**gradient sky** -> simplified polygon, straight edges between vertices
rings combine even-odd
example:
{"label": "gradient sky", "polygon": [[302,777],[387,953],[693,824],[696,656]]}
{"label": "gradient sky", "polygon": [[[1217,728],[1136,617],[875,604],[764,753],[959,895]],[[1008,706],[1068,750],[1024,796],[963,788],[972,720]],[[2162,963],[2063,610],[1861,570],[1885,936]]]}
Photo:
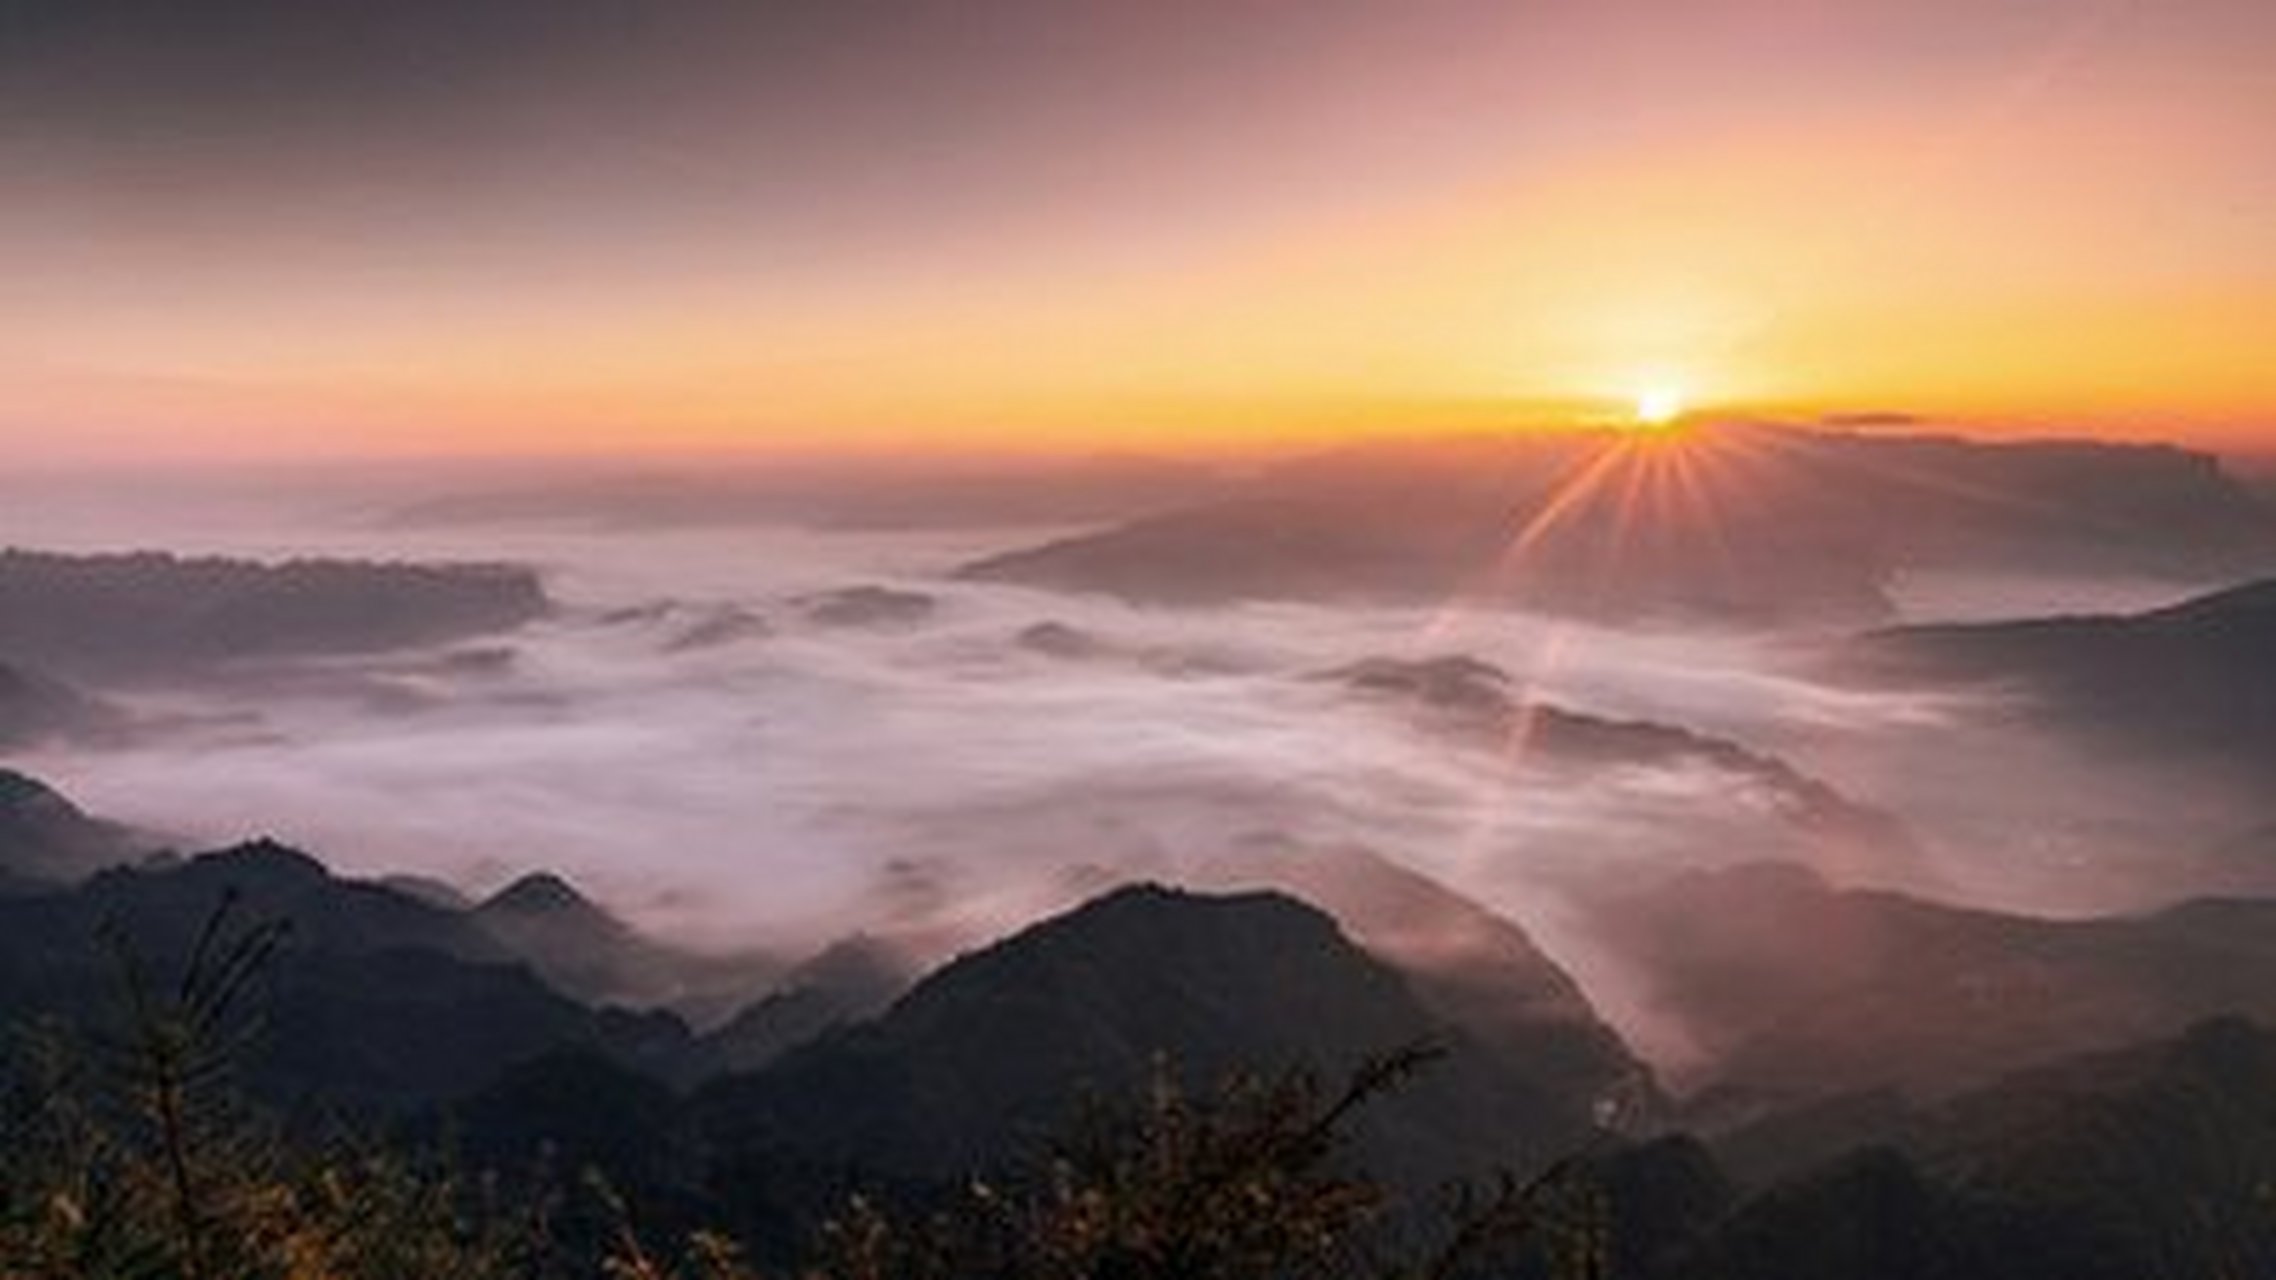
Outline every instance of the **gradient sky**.
{"label": "gradient sky", "polygon": [[2264,0],[915,0],[355,0],[0,0],[0,458],[801,447],[1210,446],[1572,419],[1667,385],[1703,404],[1796,413],[1901,409],[2004,430],[2155,432],[2229,447],[2276,445],[2276,5]]}

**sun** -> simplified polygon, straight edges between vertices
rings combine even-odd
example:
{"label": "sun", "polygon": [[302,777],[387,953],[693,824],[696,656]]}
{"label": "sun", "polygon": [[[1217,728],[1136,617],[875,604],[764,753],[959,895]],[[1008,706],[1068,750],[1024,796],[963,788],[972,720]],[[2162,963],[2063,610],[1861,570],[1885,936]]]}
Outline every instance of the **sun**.
{"label": "sun", "polygon": [[1680,390],[1669,386],[1652,386],[1640,390],[1634,395],[1633,414],[1635,423],[1640,427],[1657,429],[1673,425],[1683,416],[1688,406],[1686,398]]}

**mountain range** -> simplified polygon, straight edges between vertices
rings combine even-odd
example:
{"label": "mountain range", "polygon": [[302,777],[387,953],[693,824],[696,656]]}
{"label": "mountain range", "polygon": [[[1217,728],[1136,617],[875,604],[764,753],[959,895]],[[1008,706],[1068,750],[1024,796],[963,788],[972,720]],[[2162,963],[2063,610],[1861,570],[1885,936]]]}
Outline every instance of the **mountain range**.
{"label": "mountain range", "polygon": [[1868,433],[1731,423],[1674,436],[1581,433],[1353,447],[1275,467],[1220,496],[1111,527],[989,557],[964,568],[965,576],[1169,603],[1204,604],[1246,599],[1470,601],[1600,617],[1694,619],[1749,625],[1858,623],[1888,616],[1890,575],[1923,568],[2215,579],[2276,566],[2276,516],[2209,456],[2167,447],[2057,442],[1988,443],[1917,433]]}

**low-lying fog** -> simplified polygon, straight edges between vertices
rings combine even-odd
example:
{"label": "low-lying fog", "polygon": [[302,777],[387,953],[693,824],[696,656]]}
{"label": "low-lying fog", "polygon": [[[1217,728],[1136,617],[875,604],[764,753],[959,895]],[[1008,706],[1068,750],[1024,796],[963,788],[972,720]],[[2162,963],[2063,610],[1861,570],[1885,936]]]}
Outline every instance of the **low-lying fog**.
{"label": "low-lying fog", "polygon": [[[956,946],[1061,902],[1102,875],[1208,862],[1261,838],[1365,845],[1443,878],[1526,924],[1620,1018],[1622,1003],[1573,927],[1572,896],[1680,866],[1784,856],[1816,861],[1837,878],[1908,885],[1945,897],[2072,912],[2187,896],[2164,854],[2219,842],[2236,816],[2129,770],[2103,769],[2056,742],[1956,734],[1948,701],[1838,689],[1802,677],[1797,639],[1611,631],[1503,613],[1280,606],[1148,611],[1100,599],[944,580],[945,570],[976,555],[1035,540],[1036,529],[889,534],[738,528],[620,531],[390,527],[382,498],[262,504],[151,497],[80,503],[55,490],[0,510],[0,542],[47,548],[514,560],[541,567],[560,611],[526,630],[442,651],[291,665],[244,684],[136,694],[145,729],[122,746],[47,749],[20,761],[96,810],[203,846],[269,832],[351,870],[436,872],[481,891],[535,867],[561,870],[621,912],[690,940],[816,944],[853,927],[890,927]],[[1823,848],[1746,788],[1690,768],[1555,770],[1457,738],[1316,675],[1367,657],[1467,653],[1507,668],[1532,695],[1585,712],[1662,722],[1734,739],[1902,817],[1922,847],[1913,859]],[[2173,588],[1912,580],[1898,585],[1912,617],[2137,605],[2171,598]],[[816,595],[866,583],[927,593],[938,607],[922,618],[815,616]]]}

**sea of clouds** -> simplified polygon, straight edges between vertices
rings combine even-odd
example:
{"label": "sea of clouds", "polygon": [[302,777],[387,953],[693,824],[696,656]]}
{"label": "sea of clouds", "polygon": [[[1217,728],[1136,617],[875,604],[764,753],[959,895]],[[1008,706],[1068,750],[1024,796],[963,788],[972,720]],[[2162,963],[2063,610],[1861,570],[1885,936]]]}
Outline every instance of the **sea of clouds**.
{"label": "sea of clouds", "polygon": [[[636,530],[557,526],[405,528],[384,518],[393,491],[75,496],[59,488],[12,500],[0,514],[0,542],[68,550],[139,546],[265,557],[314,554],[515,561],[539,567],[560,609],[528,629],[431,651],[298,663],[131,695],[142,730],[120,745],[47,748],[20,761],[97,811],[201,848],[270,833],[353,873],[423,872],[484,892],[529,869],[555,869],[643,925],[704,945],[814,948],[857,928],[892,933],[945,955],[1109,881],[1232,859],[1257,842],[1361,845],[1436,876],[1523,923],[1619,1017],[1617,961],[1594,952],[1579,903],[1678,869],[1778,857],[1808,861],[1840,879],[2054,912],[2141,905],[2191,891],[2162,850],[2216,841],[2234,819],[2216,804],[2035,733],[1984,730],[1983,697],[1843,688],[1812,674],[1815,637],[1616,631],[1507,612],[1278,605],[1173,611],[948,578],[957,563],[1039,537],[1037,529],[862,533],[755,527]],[[1904,818],[1922,846],[1919,858],[1872,861],[1826,847],[1725,776],[1693,768],[1562,770],[1453,736],[1319,676],[1359,658],[1466,653],[1501,665],[1529,695],[1595,714],[1663,722],[1736,739]],[[811,615],[816,596],[867,583],[927,593],[938,607],[915,623],[833,626]],[[1904,583],[1908,609],[1932,617],[1997,596],[1981,583]],[[2009,583],[2005,599],[2138,604],[2141,589]],[[1039,652],[1021,633],[1047,621],[1081,633],[1082,652]],[[721,640],[689,644],[708,621],[751,618]]]}

